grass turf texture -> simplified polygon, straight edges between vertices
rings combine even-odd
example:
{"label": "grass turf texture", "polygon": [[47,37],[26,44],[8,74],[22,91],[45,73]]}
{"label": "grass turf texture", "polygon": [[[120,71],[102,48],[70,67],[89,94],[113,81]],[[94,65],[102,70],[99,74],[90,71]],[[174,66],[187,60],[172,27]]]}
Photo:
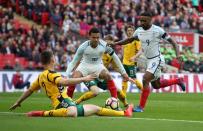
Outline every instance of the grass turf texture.
{"label": "grass turf texture", "polygon": [[[9,112],[8,108],[14,103],[21,94],[22,93],[0,93],[0,127],[1,131],[42,131],[40,130],[47,131],[90,131],[94,130],[99,131],[121,131],[128,130],[147,131],[151,130],[152,131],[183,131],[198,131],[203,130],[203,96],[200,92],[200,94],[151,94],[146,108],[144,113],[134,113],[132,118],[116,117],[90,117],[68,118],[30,118],[20,113],[25,113],[32,110],[47,110],[51,109],[50,102],[48,98],[44,94],[40,93],[35,93],[24,102],[22,103],[21,107],[12,112]],[[109,93],[103,93],[96,97],[83,103],[90,103],[99,105],[104,107],[105,101],[109,96]],[[139,94],[134,94],[130,93],[132,94],[128,94],[128,101],[134,103],[136,106],[139,102]],[[74,98],[78,98],[81,93],[76,93]],[[122,106],[122,103],[119,104]]]}

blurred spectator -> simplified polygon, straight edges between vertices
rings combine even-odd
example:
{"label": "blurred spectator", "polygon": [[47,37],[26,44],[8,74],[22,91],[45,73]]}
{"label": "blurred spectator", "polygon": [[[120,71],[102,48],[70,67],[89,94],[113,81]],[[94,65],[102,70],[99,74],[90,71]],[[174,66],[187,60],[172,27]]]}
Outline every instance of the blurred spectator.
{"label": "blurred spectator", "polygon": [[15,58],[14,70],[19,71],[23,69],[22,64],[21,66],[20,62],[18,58],[16,60]]}
{"label": "blurred spectator", "polygon": [[29,61],[28,66],[27,65],[26,70],[35,70],[35,68],[33,62],[34,61]]}
{"label": "blurred spectator", "polygon": [[12,70],[13,69],[13,65],[12,67],[10,60],[7,60],[5,66],[2,68],[8,70]]}
{"label": "blurred spectator", "polygon": [[13,84],[15,89],[22,89],[26,87],[27,87],[27,90],[29,88],[30,84],[30,82],[28,81],[24,82],[23,79],[23,77],[21,73],[20,74],[20,70],[16,70],[16,72],[13,76],[12,83]]}

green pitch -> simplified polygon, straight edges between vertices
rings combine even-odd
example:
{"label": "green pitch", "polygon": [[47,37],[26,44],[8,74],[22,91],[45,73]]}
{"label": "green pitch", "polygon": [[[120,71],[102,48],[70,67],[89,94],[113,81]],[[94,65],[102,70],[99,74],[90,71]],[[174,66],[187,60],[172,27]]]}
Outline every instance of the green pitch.
{"label": "green pitch", "polygon": [[[23,103],[21,108],[16,109],[15,111],[11,112],[8,109],[16,100],[22,93],[0,93],[0,130],[3,131],[94,131],[135,131],[203,131],[203,94],[151,94],[146,108],[144,113],[134,113],[132,118],[116,117],[96,117],[98,116],[91,117],[69,118],[29,118],[22,114],[32,110],[46,110],[51,109],[49,99],[44,95],[40,93],[35,93]],[[102,93],[97,97],[90,100],[84,103],[91,103],[103,106],[109,94],[107,93]],[[128,101],[133,103],[137,105],[139,101],[139,94],[128,94]],[[81,94],[76,93],[74,98],[76,98]]]}

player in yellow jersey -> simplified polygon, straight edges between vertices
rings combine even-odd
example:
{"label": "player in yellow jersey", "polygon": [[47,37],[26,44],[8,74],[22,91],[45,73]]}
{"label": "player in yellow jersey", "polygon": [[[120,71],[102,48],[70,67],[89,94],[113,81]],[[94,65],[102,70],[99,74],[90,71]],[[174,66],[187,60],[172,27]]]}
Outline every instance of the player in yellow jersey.
{"label": "player in yellow jersey", "polygon": [[[135,81],[136,86],[137,86],[141,91],[143,87],[140,81],[136,79],[136,70],[137,62],[134,61],[135,59],[141,55],[141,45],[140,41],[134,40],[136,41],[132,41],[132,42],[125,45],[123,45],[123,65],[126,71],[129,76],[130,77],[134,79]],[[127,37],[129,38],[132,37],[135,30],[134,26],[130,25],[127,25],[125,29]],[[125,95],[126,95],[126,92],[128,87],[128,83],[125,81],[123,81],[122,84],[122,90]]]}
{"label": "player in yellow jersey", "polygon": [[72,84],[76,84],[93,80],[96,78],[94,74],[88,75],[86,77],[76,78],[63,78],[60,73],[55,72],[54,70],[55,62],[55,58],[52,52],[50,51],[43,51],[41,55],[41,61],[44,66],[45,69],[31,85],[31,87],[25,92],[22,95],[10,108],[10,110],[14,110],[15,108],[20,107],[22,102],[27,98],[35,91],[40,90],[38,89],[43,88],[45,91],[47,96],[51,99],[52,105],[54,109],[53,110],[45,111],[34,111],[28,112],[28,116],[59,116],[75,117],[80,116],[87,116],[97,114],[95,115],[110,116],[132,116],[132,105],[124,111],[117,111],[100,107],[95,105],[90,104],[80,105],[76,105],[72,100],[70,97],[68,97],[61,87],[62,86],[66,86]]}
{"label": "player in yellow jersey", "polygon": [[[84,82],[84,83],[86,86],[90,91],[89,91],[85,93],[76,100],[75,102],[78,104],[84,101],[92,98],[97,96],[99,93],[99,89],[107,90],[108,89],[107,86],[107,82],[104,80],[95,79],[95,80],[88,82]],[[108,53],[104,53],[102,57],[102,59],[103,63],[106,68],[110,68],[111,65],[111,68],[115,71],[119,72],[119,70],[117,66],[116,65],[116,64],[113,59]],[[123,103],[126,108],[128,105],[125,95],[121,90],[117,89],[117,93],[119,100]],[[112,35],[108,35],[104,37],[104,40],[108,43],[114,41],[114,39]]]}

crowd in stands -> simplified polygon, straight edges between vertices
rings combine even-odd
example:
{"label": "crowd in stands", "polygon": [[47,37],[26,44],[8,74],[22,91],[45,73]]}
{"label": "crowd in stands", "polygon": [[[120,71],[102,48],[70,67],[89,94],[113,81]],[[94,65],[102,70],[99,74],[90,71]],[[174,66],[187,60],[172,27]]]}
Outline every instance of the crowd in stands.
{"label": "crowd in stands", "polygon": [[[36,69],[41,69],[41,65],[39,61],[39,56],[40,52],[48,48],[54,50],[58,63],[57,70],[65,70],[68,62],[71,61],[72,57],[76,50],[83,40],[84,39],[79,39],[74,35],[70,36],[72,32],[76,32],[82,36],[86,36],[89,29],[94,26],[99,28],[103,35],[112,34],[119,39],[123,39],[125,37],[124,28],[126,24],[132,24],[136,27],[140,25],[139,18],[139,14],[146,10],[152,12],[154,16],[153,22],[168,31],[191,31],[203,33],[203,0],[169,0],[171,1],[163,0],[0,0],[1,4],[0,11],[0,54],[14,54],[17,59],[15,59],[16,66],[13,61],[8,60],[3,64],[6,65],[5,69],[14,68],[19,68],[31,70]],[[183,54],[184,64],[183,68],[188,71],[193,72],[203,72],[202,66],[203,64],[203,59],[201,56],[193,57],[194,53],[189,49],[184,49],[182,53]],[[39,24],[44,25],[40,29],[33,26],[29,28],[24,28],[20,23],[18,27],[14,27],[16,22],[14,18],[13,11]],[[174,50],[168,50],[168,47],[163,47],[161,51],[165,54],[165,58],[168,64],[172,65],[178,68],[182,68],[182,64],[176,62],[174,58]],[[26,62],[22,65],[20,61],[23,56]],[[122,52],[117,49],[118,54]],[[8,8],[1,8],[3,6]],[[189,57],[188,54],[192,54]]]}

